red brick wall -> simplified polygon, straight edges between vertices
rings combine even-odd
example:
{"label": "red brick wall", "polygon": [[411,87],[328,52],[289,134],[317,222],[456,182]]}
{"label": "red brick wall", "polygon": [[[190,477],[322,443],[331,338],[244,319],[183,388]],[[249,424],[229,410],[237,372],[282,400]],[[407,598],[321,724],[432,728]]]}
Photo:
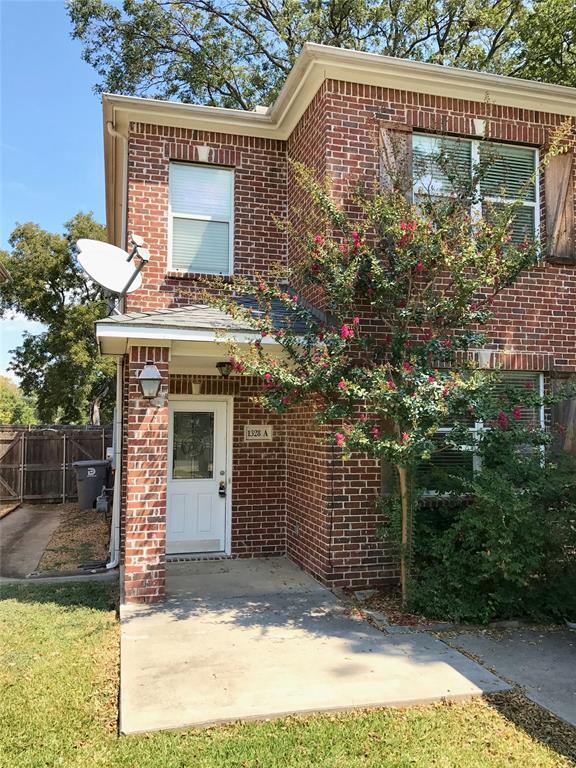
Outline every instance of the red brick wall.
{"label": "red brick wall", "polygon": [[166,490],[168,447],[168,411],[167,402],[159,408],[141,397],[138,382],[138,376],[147,360],[153,361],[157,366],[164,380],[168,381],[168,364],[169,352],[168,348],[132,347],[128,363],[128,394],[125,412],[126,426],[126,457],[124,478],[125,496],[124,597],[126,602],[154,602],[163,598],[165,590]]}
{"label": "red brick wall", "polygon": [[286,169],[285,142],[280,141],[157,126],[136,123],[131,125],[129,140],[128,199],[128,230],[143,236],[152,258],[145,268],[143,287],[126,298],[126,311],[152,310],[190,302],[189,292],[194,288],[193,275],[168,271],[168,185],[170,160],[198,162],[197,146],[210,146],[209,164],[233,167],[235,172],[234,211],[234,273],[250,276],[256,273],[267,273],[274,263],[286,261],[286,235],[279,230],[275,221],[286,217]]}

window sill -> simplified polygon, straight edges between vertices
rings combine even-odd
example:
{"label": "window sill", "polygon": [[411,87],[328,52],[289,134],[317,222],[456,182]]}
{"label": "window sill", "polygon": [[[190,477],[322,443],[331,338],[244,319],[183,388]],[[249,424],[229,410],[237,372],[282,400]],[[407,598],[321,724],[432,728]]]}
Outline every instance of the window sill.
{"label": "window sill", "polygon": [[171,279],[196,280],[200,280],[204,281],[211,278],[217,279],[221,279],[227,282],[231,281],[233,276],[229,274],[227,275],[222,275],[210,273],[186,272],[175,270],[168,270],[166,273],[166,277]]}

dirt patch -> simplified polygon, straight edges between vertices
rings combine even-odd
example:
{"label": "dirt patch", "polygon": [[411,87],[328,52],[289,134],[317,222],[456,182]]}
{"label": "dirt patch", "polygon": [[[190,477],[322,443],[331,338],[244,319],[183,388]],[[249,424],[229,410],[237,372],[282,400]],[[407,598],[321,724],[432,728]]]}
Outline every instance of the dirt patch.
{"label": "dirt patch", "polygon": [[60,523],[50,540],[38,565],[38,571],[74,571],[88,561],[106,561],[110,530],[110,524],[103,514],[92,510],[79,510],[77,504],[64,504],[62,508]]}

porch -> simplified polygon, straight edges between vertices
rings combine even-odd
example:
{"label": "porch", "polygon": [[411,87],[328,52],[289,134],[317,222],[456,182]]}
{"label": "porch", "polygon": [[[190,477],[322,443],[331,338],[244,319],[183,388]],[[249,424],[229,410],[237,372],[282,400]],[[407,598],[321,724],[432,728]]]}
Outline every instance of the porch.
{"label": "porch", "polygon": [[356,617],[327,589],[286,558],[227,561],[208,561],[167,565],[167,602],[154,606],[123,606],[121,610],[121,669],[120,728],[125,733],[211,724],[242,719],[277,717],[284,714],[326,711],[382,706],[402,706],[444,699],[459,699],[508,688],[506,683],[428,633],[386,635]]}

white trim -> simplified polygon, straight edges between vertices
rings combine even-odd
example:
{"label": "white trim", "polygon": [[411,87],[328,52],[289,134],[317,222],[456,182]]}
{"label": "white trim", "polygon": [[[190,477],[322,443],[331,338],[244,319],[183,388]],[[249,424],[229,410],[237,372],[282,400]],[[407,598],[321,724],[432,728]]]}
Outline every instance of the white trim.
{"label": "white trim", "polygon": [[[235,186],[236,181],[234,168],[228,166],[209,163],[195,163],[170,160],[169,167],[168,212],[167,262],[167,271],[172,272],[217,275],[231,276],[234,271],[234,234],[235,212],[234,206]],[[179,213],[172,210],[170,188],[170,169],[175,165],[180,165],[192,167],[212,168],[229,172],[232,176],[230,195],[230,218],[225,218],[200,215]],[[174,267],[172,263],[173,223],[174,218],[202,221],[213,221],[228,224],[229,234],[228,271],[224,273],[211,272],[207,273],[192,269],[185,269]]]}
{"label": "white trim", "polygon": [[[173,429],[172,415],[175,410],[170,405],[186,402],[192,403],[213,402],[223,402],[227,404],[226,413],[226,480],[227,490],[225,504],[225,547],[223,552],[214,552],[209,555],[223,554],[227,556],[231,556],[231,536],[233,519],[232,504],[233,449],[234,401],[234,396],[228,395],[168,395],[169,410],[169,430],[168,451],[172,451]],[[170,458],[170,453],[167,457],[167,465],[166,484],[169,484]]]}
{"label": "white trim", "polygon": [[[224,329],[193,329],[168,327],[163,328],[148,326],[138,326],[127,323],[108,323],[104,321],[96,321],[96,336],[98,340],[108,338],[112,339],[157,340],[169,341],[173,340],[188,341],[201,341],[223,343],[235,342],[240,343],[249,343],[260,338],[260,333],[247,331],[238,332]],[[261,339],[262,344],[280,346],[273,337],[267,336]]]}
{"label": "white trim", "polygon": [[103,94],[103,104],[111,119],[118,118],[120,125],[127,127],[130,121],[286,140],[289,136],[323,81],[329,79],[448,97],[493,104],[576,116],[576,89],[569,87],[391,57],[312,43],[305,43],[274,104],[264,112],[198,105],[147,98],[109,94]]}

